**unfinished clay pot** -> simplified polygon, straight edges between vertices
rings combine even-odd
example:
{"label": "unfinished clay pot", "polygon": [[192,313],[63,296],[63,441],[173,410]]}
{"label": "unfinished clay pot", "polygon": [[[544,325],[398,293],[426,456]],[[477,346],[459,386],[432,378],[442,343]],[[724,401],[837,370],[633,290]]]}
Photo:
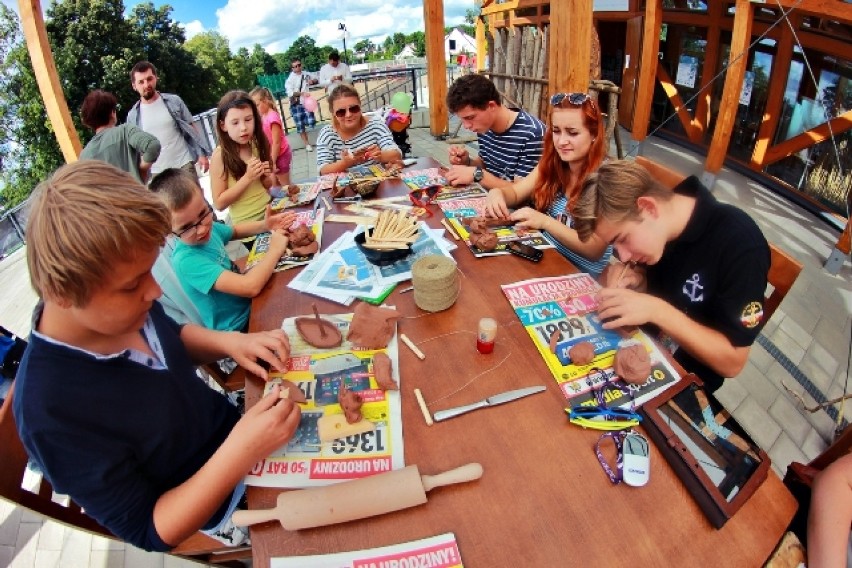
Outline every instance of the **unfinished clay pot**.
{"label": "unfinished clay pot", "polygon": [[379,352],[373,356],[373,371],[374,377],[380,389],[384,391],[393,390],[398,390],[399,388],[392,375],[392,363],[390,358],[387,354]]}
{"label": "unfinished clay pot", "polygon": [[488,252],[495,250],[498,243],[498,239],[496,234],[489,231],[488,231],[477,234],[473,232],[470,237],[471,244],[481,251]]}
{"label": "unfinished clay pot", "polygon": [[384,349],[395,333],[396,321],[402,316],[397,310],[375,306],[362,302],[356,306],[347,338],[354,346],[367,349]]}
{"label": "unfinished clay pot", "polygon": [[361,408],[363,404],[363,400],[359,394],[348,389],[345,385],[341,385],[338,396],[338,401],[344,413],[347,423],[352,424],[359,422],[362,418]]}
{"label": "unfinished clay pot", "polygon": [[342,342],[342,334],[335,324],[320,317],[316,304],[313,303],[314,317],[302,317],[296,318],[294,323],[298,333],[306,343],[318,348],[330,348],[339,346]]}
{"label": "unfinished clay pot", "polygon": [[594,346],[591,342],[585,341],[581,341],[571,347],[568,353],[572,363],[580,366],[589,364],[595,359],[595,351]]}

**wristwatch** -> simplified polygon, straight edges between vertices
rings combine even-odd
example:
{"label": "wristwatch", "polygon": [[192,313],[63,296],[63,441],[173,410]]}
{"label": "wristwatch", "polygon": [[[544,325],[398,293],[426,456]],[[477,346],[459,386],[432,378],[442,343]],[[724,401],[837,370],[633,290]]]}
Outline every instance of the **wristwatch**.
{"label": "wristwatch", "polygon": [[480,167],[476,167],[473,174],[473,178],[474,182],[479,182],[483,180],[484,174],[483,169]]}

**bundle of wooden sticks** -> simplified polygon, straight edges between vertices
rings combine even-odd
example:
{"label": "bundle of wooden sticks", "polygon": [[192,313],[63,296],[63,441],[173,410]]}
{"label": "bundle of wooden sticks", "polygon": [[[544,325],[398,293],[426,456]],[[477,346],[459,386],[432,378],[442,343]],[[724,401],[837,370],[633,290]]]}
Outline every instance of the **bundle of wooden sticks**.
{"label": "bundle of wooden sticks", "polygon": [[408,215],[402,210],[396,212],[388,210],[383,210],[377,216],[374,228],[366,233],[364,246],[372,249],[381,250],[404,249],[417,240],[419,229],[417,217]]}

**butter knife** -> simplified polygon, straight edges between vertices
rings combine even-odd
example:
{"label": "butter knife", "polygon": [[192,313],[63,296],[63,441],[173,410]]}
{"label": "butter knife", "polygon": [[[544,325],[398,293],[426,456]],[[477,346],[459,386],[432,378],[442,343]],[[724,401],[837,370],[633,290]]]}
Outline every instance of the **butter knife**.
{"label": "butter knife", "polygon": [[435,412],[433,417],[436,422],[455,417],[464,413],[478,409],[501,404],[515,400],[534,394],[545,391],[546,386],[538,385],[509,391],[492,396],[472,404],[460,406]]}

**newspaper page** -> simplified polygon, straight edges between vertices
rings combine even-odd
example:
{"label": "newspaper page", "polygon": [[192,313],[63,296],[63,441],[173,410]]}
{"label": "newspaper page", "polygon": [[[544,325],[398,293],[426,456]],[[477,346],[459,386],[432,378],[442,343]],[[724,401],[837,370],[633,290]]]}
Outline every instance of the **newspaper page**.
{"label": "newspaper page", "polygon": [[[603,329],[596,312],[598,306],[596,296],[600,286],[589,274],[579,273],[563,276],[532,279],[501,286],[506,297],[553,375],[570,406],[596,404],[595,392],[609,380],[610,386],[604,394],[608,405],[629,408],[633,403],[638,406],[675,384],[681,377],[655,343],[645,332],[638,330],[629,337],[624,337],[616,331]],[[648,380],[643,385],[630,385],[619,379],[612,369],[615,353],[619,346],[635,343],[643,345],[649,353],[652,367]],[[590,364],[581,366],[570,363],[569,348],[582,341],[588,341],[594,346],[595,358]]]}
{"label": "newspaper page", "polygon": [[[315,211],[298,211],[293,226],[304,225],[308,226],[314,234],[317,242],[321,244],[324,215],[324,209],[320,208]],[[247,258],[245,271],[247,271],[259,262],[269,249],[270,232],[258,235]],[[291,254],[289,248],[287,253],[278,261],[275,270],[282,271],[309,263],[317,255],[298,256]]]}
{"label": "newspaper page", "polygon": [[454,533],[447,533],[441,535],[389,546],[356,551],[293,557],[275,557],[271,559],[270,568],[462,568],[463,564]]}
{"label": "newspaper page", "polygon": [[440,168],[428,168],[426,169],[405,171],[401,175],[401,179],[412,190],[418,190],[436,186],[440,186],[440,189],[433,199],[437,202],[463,198],[477,198],[486,196],[488,191],[476,182],[467,185],[457,186],[449,185]]}
{"label": "newspaper page", "polygon": [[[271,389],[276,380],[285,379],[295,384],[305,395],[307,402],[301,405],[301,421],[295,434],[286,445],[255,465],[244,481],[249,485],[267,487],[298,488],[326,485],[404,467],[401,408],[399,391],[384,391],[379,389],[372,373],[372,357],[379,352],[385,352],[392,361],[392,376],[399,385],[398,345],[396,333],[384,350],[366,350],[357,348],[346,339],[353,313],[321,316],[335,324],[345,338],[341,346],[331,349],[320,349],[307,344],[296,331],[295,318],[286,318],[281,325],[290,338],[291,352],[286,373],[271,373],[264,392]],[[375,430],[323,443],[319,439],[319,421],[321,417],[343,413],[337,401],[341,385],[359,393],[364,401],[361,411],[364,417],[375,424]]]}
{"label": "newspaper page", "polygon": [[273,199],[270,205],[273,210],[278,210],[300,206],[313,201],[319,195],[321,182],[312,182],[308,183],[290,184],[299,187],[299,192],[291,195],[287,193],[288,186],[279,187],[277,188],[281,195]]}
{"label": "newspaper page", "polygon": [[479,249],[471,243],[470,237],[471,235],[468,224],[470,219],[476,217],[485,217],[485,198],[477,198],[473,199],[455,199],[437,203],[453,228],[475,257],[482,257],[506,254],[512,254],[506,249],[509,242],[519,242],[540,249],[553,248],[552,244],[541,231],[519,229],[509,222],[505,225],[495,226],[490,229],[497,235],[498,241],[495,250],[486,252]]}

